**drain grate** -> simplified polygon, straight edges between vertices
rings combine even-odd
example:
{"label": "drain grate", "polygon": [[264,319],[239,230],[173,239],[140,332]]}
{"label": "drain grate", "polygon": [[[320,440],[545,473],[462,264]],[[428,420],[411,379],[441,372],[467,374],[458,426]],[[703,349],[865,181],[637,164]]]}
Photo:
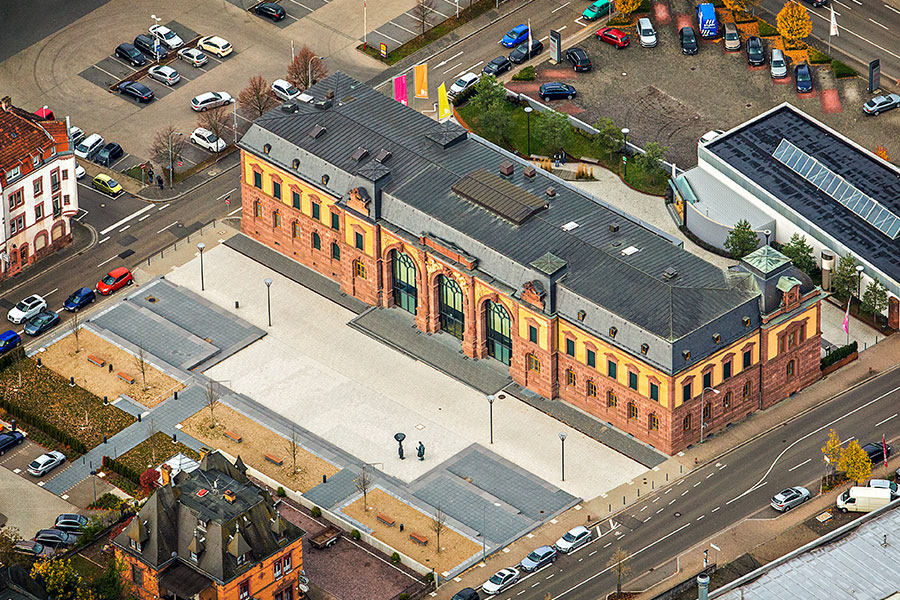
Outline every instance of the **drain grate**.
{"label": "drain grate", "polygon": [[150,303],[155,303],[159,300],[155,297],[153,296],[149,296],[145,298],[146,301]]}

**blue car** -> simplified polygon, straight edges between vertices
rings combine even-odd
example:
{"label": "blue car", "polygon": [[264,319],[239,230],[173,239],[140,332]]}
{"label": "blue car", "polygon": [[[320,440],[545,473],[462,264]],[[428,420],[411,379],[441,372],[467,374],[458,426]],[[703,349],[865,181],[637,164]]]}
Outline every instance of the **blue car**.
{"label": "blue car", "polygon": [[0,355],[4,354],[18,346],[21,342],[20,336],[12,329],[0,334]]}
{"label": "blue car", "polygon": [[82,308],[95,301],[96,297],[94,290],[87,287],[83,287],[71,294],[65,301],[63,306],[65,310],[72,312],[76,312]]}
{"label": "blue car", "polygon": [[58,324],[60,320],[59,314],[54,311],[44,309],[28,321],[24,328],[25,333],[32,336],[37,336],[43,333]]}
{"label": "blue car", "polygon": [[528,39],[529,31],[528,25],[520,24],[505,34],[500,43],[505,47],[512,48],[525,41]]}

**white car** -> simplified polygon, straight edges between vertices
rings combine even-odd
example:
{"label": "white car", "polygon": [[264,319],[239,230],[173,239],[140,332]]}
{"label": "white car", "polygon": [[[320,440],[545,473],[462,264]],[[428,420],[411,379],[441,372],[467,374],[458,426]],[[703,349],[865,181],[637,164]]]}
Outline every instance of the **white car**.
{"label": "white car", "polygon": [[169,86],[176,84],[180,79],[180,75],[173,67],[162,65],[156,65],[149,69],[148,74],[150,77]]}
{"label": "white car", "polygon": [[197,48],[204,51],[217,56],[221,58],[227,56],[233,52],[233,48],[228,41],[218,36],[207,36],[200,39],[197,44]]}
{"label": "white car", "polygon": [[159,39],[163,45],[172,50],[179,48],[184,44],[183,40],[174,32],[166,27],[158,24],[150,27],[149,32]]}
{"label": "white car", "polygon": [[498,594],[515,584],[519,579],[520,572],[515,568],[509,567],[500,570],[496,573],[487,581],[482,585],[481,589],[488,595],[493,595]]}
{"label": "white car", "polygon": [[201,50],[194,48],[184,48],[178,51],[178,58],[188,63],[197,68],[201,67],[208,62],[208,57]]}
{"label": "white car", "polygon": [[452,84],[448,92],[448,96],[452,98],[474,84],[479,80],[480,76],[474,73],[470,72],[460,77],[457,81]]}
{"label": "white car", "polygon": [[54,468],[64,462],[66,458],[63,453],[56,451],[51,451],[40,456],[31,462],[27,469],[30,474],[37,477],[40,477],[46,474]]}
{"label": "white car", "polygon": [[653,27],[649,18],[643,17],[638,19],[637,26],[637,31],[640,45],[643,47],[655,47],[658,43],[657,34]]}
{"label": "white car", "polygon": [[76,180],[77,179],[82,179],[85,175],[86,173],[84,168],[80,165],[76,164],[75,171]]}
{"label": "white car", "polygon": [[194,111],[201,112],[213,108],[230,104],[235,101],[227,92],[207,92],[195,97],[191,101],[191,106]]}
{"label": "white car", "polygon": [[286,80],[276,79],[272,84],[271,88],[273,93],[282,100],[286,101],[290,101],[295,99],[301,95],[300,91]]}
{"label": "white car", "polygon": [[220,152],[225,149],[226,145],[225,141],[220,138],[210,131],[204,128],[196,128],[192,133],[190,137],[190,141],[211,152]]}
{"label": "white car", "polygon": [[592,540],[592,534],[590,530],[583,526],[577,526],[569,531],[556,541],[554,545],[557,550],[562,553],[569,553],[589,542]]}
{"label": "white car", "polygon": [[40,313],[43,309],[47,308],[47,302],[40,296],[35,294],[24,299],[8,312],[8,320],[13,323],[19,324]]}
{"label": "white car", "polygon": [[75,126],[71,126],[69,130],[70,140],[71,138],[72,143],[77,145],[80,141],[84,139],[85,135],[84,131],[79,127]]}

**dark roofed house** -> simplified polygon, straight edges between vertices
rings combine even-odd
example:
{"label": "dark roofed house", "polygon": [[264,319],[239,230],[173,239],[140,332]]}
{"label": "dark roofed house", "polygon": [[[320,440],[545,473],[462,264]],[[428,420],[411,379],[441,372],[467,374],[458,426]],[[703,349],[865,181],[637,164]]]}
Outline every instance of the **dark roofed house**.
{"label": "dark roofed house", "polygon": [[[466,357],[500,361],[516,382],[545,397],[561,398],[666,453],[675,453],[707,434],[759,408],[769,406],[818,377],[818,304],[791,304],[780,318],[802,320],[804,343],[773,355],[767,349],[781,333],[767,330],[761,281],[748,269],[725,271],[682,249],[679,241],[447,121],[441,124],[341,73],[334,73],[308,90],[314,102],[278,107],[256,120],[242,139],[242,232],[338,283],[343,292],[370,304],[409,312],[419,330],[455,337]],[[715,386],[729,399],[701,413],[702,389]],[[793,360],[801,371],[791,376],[780,362]]]}
{"label": "dark roofed house", "polygon": [[157,489],[133,519],[113,541],[117,556],[128,564],[123,576],[141,600],[198,598],[204,600],[293,600],[303,596],[297,591],[298,575],[302,568],[302,530],[280,517],[268,492],[252,483],[240,458],[233,464],[216,451],[204,456],[199,468],[189,474],[183,472],[170,484]]}

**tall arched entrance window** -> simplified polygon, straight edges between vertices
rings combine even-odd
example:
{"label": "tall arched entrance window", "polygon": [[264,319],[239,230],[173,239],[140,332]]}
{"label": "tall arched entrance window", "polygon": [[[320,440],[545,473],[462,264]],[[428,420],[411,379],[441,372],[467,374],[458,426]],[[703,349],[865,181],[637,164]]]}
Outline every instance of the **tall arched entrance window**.
{"label": "tall arched entrance window", "polygon": [[463,297],[462,291],[458,283],[451,278],[443,275],[438,275],[439,297],[439,318],[441,330],[463,341],[465,325],[464,320]]}
{"label": "tall arched entrance window", "polygon": [[401,252],[394,250],[392,254],[393,288],[393,294],[394,304],[399,307],[414,315],[416,314],[417,300],[416,267],[414,261],[407,255]]}
{"label": "tall arched entrance window", "polygon": [[509,314],[502,304],[487,301],[485,307],[487,350],[489,356],[505,364],[510,365],[512,353],[512,347],[510,333],[511,323]]}

